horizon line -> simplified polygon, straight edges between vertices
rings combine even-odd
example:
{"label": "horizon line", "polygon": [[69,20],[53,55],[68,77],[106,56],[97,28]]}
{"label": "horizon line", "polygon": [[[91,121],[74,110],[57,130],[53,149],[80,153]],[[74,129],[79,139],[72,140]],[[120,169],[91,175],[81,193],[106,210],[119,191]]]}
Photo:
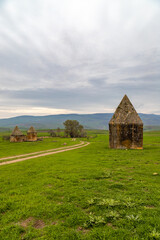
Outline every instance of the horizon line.
{"label": "horizon line", "polygon": [[[10,118],[25,117],[42,117],[53,116],[68,115],[87,115],[102,114],[114,114],[114,112],[107,112],[109,113],[102,112],[100,113],[96,112],[94,113],[66,113],[62,114],[64,113],[58,114],[51,114],[47,115],[49,114],[43,115],[20,115],[8,117],[0,118],[0,120],[10,119]],[[138,112],[138,114],[153,115],[160,116],[160,114],[152,113],[148,113]]]}

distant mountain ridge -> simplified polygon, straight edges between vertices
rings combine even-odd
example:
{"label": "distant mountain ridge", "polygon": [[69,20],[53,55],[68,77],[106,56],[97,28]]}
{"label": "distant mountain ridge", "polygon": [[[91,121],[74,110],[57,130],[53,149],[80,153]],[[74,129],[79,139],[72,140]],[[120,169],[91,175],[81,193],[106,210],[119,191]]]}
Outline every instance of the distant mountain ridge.
{"label": "distant mountain ridge", "polygon": [[[21,116],[5,119],[0,119],[0,128],[12,128],[16,126],[14,125],[17,125],[21,128],[28,129],[32,124],[35,128],[40,129],[54,129],[58,127],[63,128],[64,128],[63,123],[65,121],[69,119],[78,121],[87,129],[108,129],[108,124],[113,114],[114,113],[98,113],[94,114],[62,114],[58,115],[38,116],[31,116],[25,115],[27,116]],[[139,115],[141,118],[144,124],[144,126],[160,126],[160,115],[150,114],[144,114],[140,113]]]}

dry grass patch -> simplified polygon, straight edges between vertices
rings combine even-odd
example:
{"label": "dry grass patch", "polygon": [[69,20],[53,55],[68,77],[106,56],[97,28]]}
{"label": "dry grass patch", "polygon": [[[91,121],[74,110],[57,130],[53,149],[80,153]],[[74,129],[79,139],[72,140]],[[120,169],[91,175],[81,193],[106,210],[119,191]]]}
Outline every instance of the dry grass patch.
{"label": "dry grass patch", "polygon": [[77,229],[77,231],[83,233],[81,234],[86,234],[91,230],[87,229],[83,229],[85,228],[79,226]]}
{"label": "dry grass patch", "polygon": [[23,228],[27,228],[29,225],[33,224],[34,220],[34,218],[32,217],[30,217],[20,223],[20,226],[25,227]]}
{"label": "dry grass patch", "polygon": [[37,229],[41,229],[45,227],[45,223],[41,220],[36,220],[32,217],[30,217],[20,223],[20,227],[21,226],[24,228],[28,228],[26,227],[31,226]]}
{"label": "dry grass patch", "polygon": [[45,223],[41,220],[36,220],[33,225],[33,227],[37,229],[41,229],[45,227]]}
{"label": "dry grass patch", "polygon": [[53,225],[57,225],[59,223],[56,221],[54,221],[50,224]]}
{"label": "dry grass patch", "polygon": [[109,227],[113,228],[111,229],[116,229],[115,225],[114,227],[112,223],[108,222],[106,225]]}

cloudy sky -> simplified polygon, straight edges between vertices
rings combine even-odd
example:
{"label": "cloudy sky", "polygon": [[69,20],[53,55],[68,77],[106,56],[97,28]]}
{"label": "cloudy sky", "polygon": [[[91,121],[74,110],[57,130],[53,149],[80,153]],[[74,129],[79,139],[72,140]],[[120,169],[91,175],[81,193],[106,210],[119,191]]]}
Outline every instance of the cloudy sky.
{"label": "cloudy sky", "polygon": [[127,94],[138,112],[160,114],[160,0],[154,0],[38,0],[0,0],[0,118],[22,115],[43,115],[65,113],[80,113],[113,112],[119,103],[124,94]]}

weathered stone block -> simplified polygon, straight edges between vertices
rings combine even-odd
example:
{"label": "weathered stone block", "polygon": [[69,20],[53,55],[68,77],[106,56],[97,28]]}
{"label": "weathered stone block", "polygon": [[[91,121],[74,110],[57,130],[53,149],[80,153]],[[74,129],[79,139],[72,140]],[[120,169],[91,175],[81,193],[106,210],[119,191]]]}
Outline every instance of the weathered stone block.
{"label": "weathered stone block", "polygon": [[134,108],[132,104],[126,95],[125,95],[116,110],[112,118],[109,123],[109,142],[110,148],[123,149],[142,149],[143,147],[143,123],[138,114]]}

